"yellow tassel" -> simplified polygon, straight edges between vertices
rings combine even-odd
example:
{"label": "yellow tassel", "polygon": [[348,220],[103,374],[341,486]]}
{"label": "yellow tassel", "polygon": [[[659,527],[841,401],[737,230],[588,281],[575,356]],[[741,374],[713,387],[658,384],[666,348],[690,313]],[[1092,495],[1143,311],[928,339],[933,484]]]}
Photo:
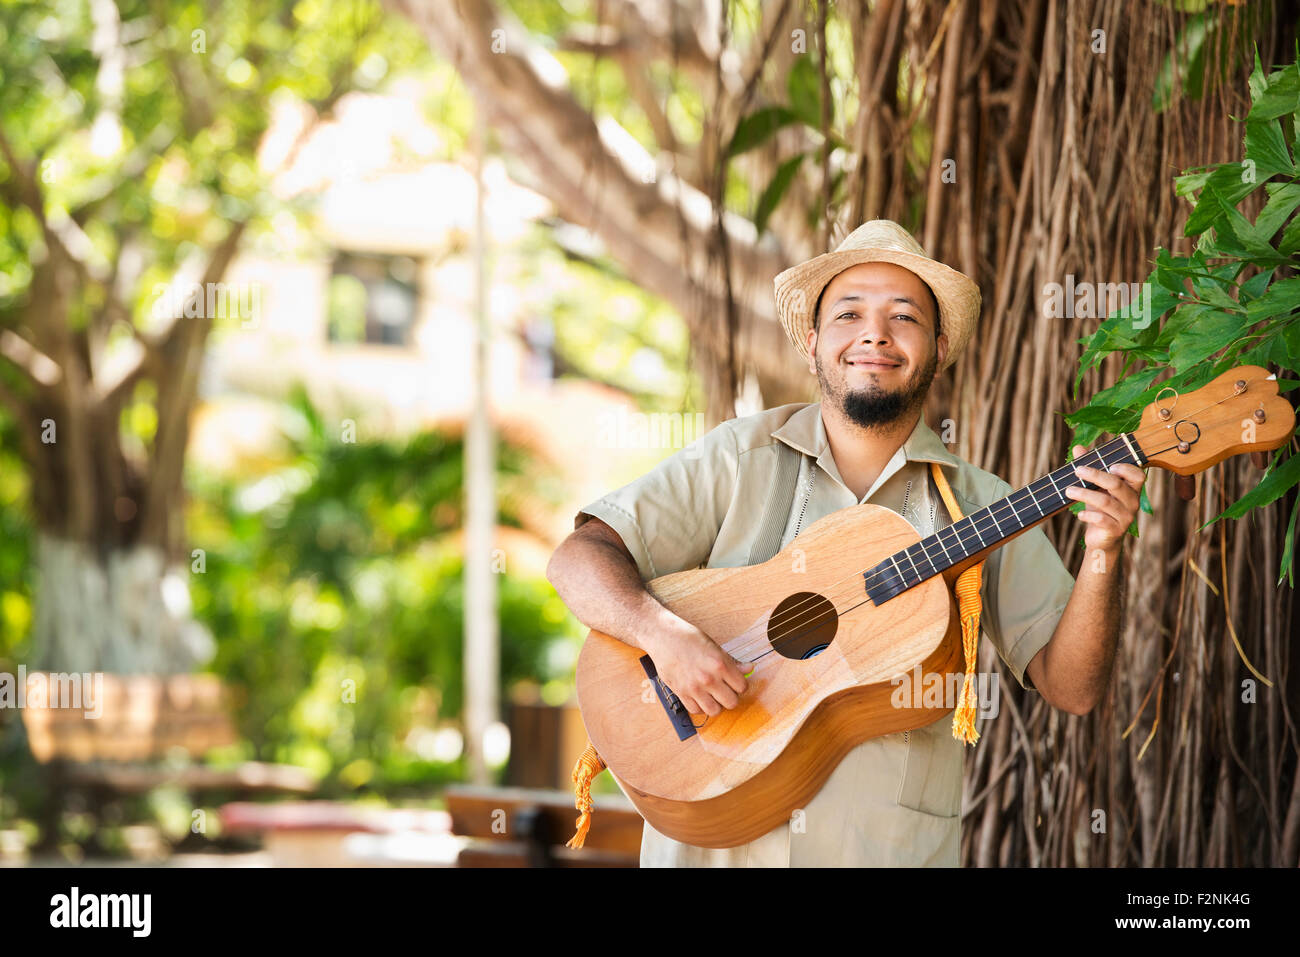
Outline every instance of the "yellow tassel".
{"label": "yellow tassel", "polygon": [[[968,744],[975,744],[980,736],[975,728],[976,698],[974,678],[977,655],[980,617],[982,609],[980,594],[984,561],[980,561],[963,572],[958,578],[954,587],[958,602],[958,613],[961,624],[965,672],[960,698],[953,717],[952,731],[954,737]],[[936,483],[952,521],[956,522],[964,516],[938,463],[931,462],[930,466]]]}
{"label": "yellow tassel", "polygon": [[955,586],[961,623],[965,669],[965,674],[960,697],[953,719],[953,736],[968,744],[974,744],[980,738],[975,726],[976,694],[974,681],[979,631],[979,623],[982,606],[980,594],[983,561],[964,571],[958,578]]}
{"label": "yellow tassel", "polygon": [[582,848],[589,830],[593,805],[590,791],[591,783],[595,776],[605,769],[605,764],[589,740],[587,746],[576,762],[572,775],[575,797],[575,806],[581,813],[576,822],[576,834],[566,843],[569,848]]}

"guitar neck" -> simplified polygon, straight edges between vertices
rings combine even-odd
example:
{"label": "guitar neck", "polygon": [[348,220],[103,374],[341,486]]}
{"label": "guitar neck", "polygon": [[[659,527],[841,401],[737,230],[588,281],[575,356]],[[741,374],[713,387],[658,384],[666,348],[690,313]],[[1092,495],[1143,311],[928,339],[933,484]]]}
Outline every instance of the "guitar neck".
{"label": "guitar neck", "polygon": [[988,506],[976,510],[937,532],[898,552],[863,573],[868,595],[877,606],[925,580],[949,570],[967,566],[983,554],[999,547],[1017,534],[1042,521],[1074,502],[1063,493],[1071,486],[1093,489],[1097,486],[1079,479],[1074,470],[1079,464],[1109,471],[1116,465],[1126,463],[1144,467],[1148,460],[1133,434],[1126,433],[1086,453],[1078,459],[1049,473]]}

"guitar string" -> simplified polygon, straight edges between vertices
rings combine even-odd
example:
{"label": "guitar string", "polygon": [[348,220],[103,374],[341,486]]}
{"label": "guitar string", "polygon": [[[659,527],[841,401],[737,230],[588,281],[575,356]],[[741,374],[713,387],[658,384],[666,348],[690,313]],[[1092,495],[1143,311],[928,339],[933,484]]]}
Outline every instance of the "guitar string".
{"label": "guitar string", "polygon": [[[825,625],[826,619],[817,620],[819,616],[812,614],[804,617],[800,621],[790,624],[791,616],[787,616],[778,626],[765,628],[765,634],[751,638],[734,651],[728,652],[738,658],[738,653],[749,654],[767,644],[771,646],[745,663],[750,664],[810,633]],[[917,582],[909,584],[906,578],[898,574],[890,573],[882,579],[880,572],[875,576],[876,584],[892,585],[901,581],[904,587],[900,592],[938,575],[945,569],[940,569],[929,556],[928,551],[922,550],[931,566],[931,574],[918,578]],[[1054,514],[1070,504],[1068,499],[1063,499],[1049,511],[1042,512],[1040,518]],[[836,618],[866,602],[871,601],[871,597],[867,597],[841,612],[837,612],[832,617]],[[848,600],[860,594],[856,584],[847,595],[837,596],[842,600]],[[794,630],[813,621],[817,622],[809,627],[799,631]],[[864,588],[869,591],[872,585],[868,584]],[[767,637],[775,631],[775,637]],[[1068,487],[1080,487],[1076,485]]]}
{"label": "guitar string", "polygon": [[[1029,490],[1036,484],[1048,477],[1044,476],[998,501],[980,509],[971,516],[967,516],[886,557],[878,565],[893,558],[901,552],[906,552],[920,544],[924,563],[928,563],[933,570],[932,574],[920,578],[917,583],[942,572],[937,565],[937,557],[931,557],[925,540],[933,537],[940,545],[941,549],[951,546],[955,549],[959,543],[963,548],[977,540],[984,547],[984,533],[997,528],[999,541],[1002,537],[1001,528],[998,518],[1021,520],[1021,512],[1015,505],[1023,503],[1027,509],[1031,504],[1038,505],[1041,518],[1053,513],[1069,503],[1067,499],[1048,512],[1044,511],[1039,501]],[[1086,465],[1085,459],[1094,454],[1105,470],[1125,460],[1123,455],[1113,461],[1108,461],[1107,456],[1116,452],[1127,452],[1126,443],[1120,437],[1086,453],[1069,466],[1060,467],[1051,474],[1078,465]],[[823,595],[814,595],[783,611],[779,617],[770,620],[764,630],[768,635],[772,632],[799,626],[789,624],[820,600]],[[870,589],[876,585],[901,581],[906,584],[907,578],[896,571],[881,571],[870,577],[865,577],[866,570],[859,570],[831,584],[828,588],[835,588],[852,579],[865,578],[864,587]],[[752,639],[739,647],[736,651],[745,651],[751,647],[761,647],[768,639],[764,636],[756,641]],[[968,519],[972,519],[964,531],[956,527]],[[1001,514],[997,509],[1005,503],[1007,515]],[[942,537],[944,533],[951,530],[953,535],[945,541]],[[918,567],[909,554],[908,559],[915,571]],[[1017,496],[1022,499],[1028,497],[1030,502],[1018,503]],[[858,587],[855,583],[852,594],[856,594]],[[990,519],[986,524],[981,524],[982,519]],[[895,558],[895,569],[899,567]],[[1071,487],[1079,487],[1077,482]]]}
{"label": "guitar string", "polygon": [[[734,657],[739,658],[741,653],[748,654],[752,651],[763,648],[763,644],[770,644],[771,648],[749,661],[744,663],[749,664],[757,661],[778,648],[782,644],[789,644],[789,642],[815,631],[816,627],[820,627],[820,624],[813,627],[804,629],[800,632],[794,634],[794,629],[799,628],[804,624],[811,622],[819,616],[813,615],[806,616],[799,622],[791,624],[792,620],[797,617],[800,612],[796,612],[796,614],[786,614],[781,618],[779,623],[770,623],[764,630],[763,635],[750,638],[744,642],[734,650],[730,649],[724,649]],[[1109,448],[1117,442],[1123,444],[1123,439],[1119,438],[1107,443],[1097,449],[1080,456],[1076,459],[1074,464],[1085,464],[1084,459],[1093,452],[1097,452],[1097,457],[1108,472],[1110,465],[1122,463],[1120,461],[1126,458],[1123,455],[1112,462],[1107,461],[1105,456],[1114,451],[1121,451],[1118,446],[1113,449]],[[914,585],[908,585],[905,577],[892,572],[882,578],[883,573],[879,572],[871,579],[867,579],[866,589],[870,589],[872,585],[872,579],[874,579],[876,584],[892,584],[901,581],[906,585],[906,588],[913,588]],[[920,580],[916,584],[940,574],[944,570],[937,570],[935,559],[930,558],[930,554],[927,549],[923,546],[923,554],[926,555],[926,559],[936,571]],[[1063,507],[1069,506],[1069,499],[1063,499],[1063,501],[1049,512],[1041,512],[1040,518],[1045,518],[1045,516],[1055,514]],[[841,584],[850,579],[856,579],[860,576],[865,576],[865,572],[855,572],[854,575],[847,576],[836,583],[832,583],[831,588]],[[808,606],[821,596],[815,596],[812,598],[804,600],[798,608],[802,611],[807,609]],[[961,532],[954,532],[954,541],[960,541],[964,546],[971,536],[963,537]],[[852,592],[848,592],[848,596],[841,594],[840,598],[846,600],[858,595],[858,585],[854,584]],[[771,638],[766,637],[775,631],[779,631],[784,627],[784,632]],[[1077,482],[1066,488],[1077,488],[1087,482]],[[853,609],[849,609],[844,612],[837,612],[832,618],[839,618],[840,614],[845,614],[845,612]],[[971,526],[979,530],[979,524],[977,519]],[[945,529],[941,529],[942,532],[949,528],[953,528],[958,522],[951,525],[946,525]],[[1008,499],[1014,498],[1015,492],[1004,499],[1001,501],[1008,501]],[[1102,449],[1106,450],[1105,454],[1102,454]],[[988,528],[997,523],[991,523]],[[1061,471],[1061,469],[1054,469],[1054,471]],[[1013,506],[1010,511],[1015,511]],[[979,538],[982,543],[984,538]],[[857,604],[851,607],[858,607]],[[1026,485],[1026,489],[1031,487]],[[828,597],[827,601],[832,601]],[[1020,492],[1024,492],[1023,488]],[[915,569],[915,562],[913,566]]]}
{"label": "guitar string", "polygon": [[[1240,385],[1235,386],[1233,391],[1225,395],[1221,398],[1212,402],[1209,402],[1190,413],[1188,413],[1176,423],[1165,423],[1165,429],[1173,428],[1175,437],[1177,438],[1177,425],[1184,421],[1191,421],[1186,417],[1197,414],[1245,393],[1254,382],[1263,381],[1276,377],[1271,375],[1262,377],[1256,379],[1242,380]],[[1133,439],[1136,445],[1136,437],[1135,433],[1122,433],[1121,435],[1098,447],[1086,453],[1072,464],[1077,464],[1082,462],[1083,457],[1089,454],[1096,454],[1101,462],[1105,471],[1109,472],[1109,464],[1120,464],[1120,459],[1113,463],[1107,463],[1105,459],[1105,454],[1109,454],[1109,452],[1102,454],[1100,450],[1109,448],[1117,443],[1124,442],[1127,447],[1128,444],[1126,439]],[[996,525],[996,514],[993,510],[1002,502],[1006,502],[1010,503],[1013,498],[1021,492],[1026,491],[1031,491],[1031,500],[1036,501],[1032,495],[1032,489],[1034,485],[1042,481],[1042,478],[1030,483],[1024,488],[1011,493],[999,502],[987,507],[989,514],[995,518]],[[928,549],[924,546],[924,538],[921,543],[922,545],[922,551],[926,561],[930,563],[932,569],[936,568],[933,561],[929,556]],[[1160,454],[1178,447],[1182,440],[1174,444],[1151,454]],[[940,532],[928,537],[935,537],[943,548],[944,543]],[[1050,473],[1045,477],[1050,479],[1056,472],[1064,470],[1065,466],[1057,469]],[[905,587],[913,587],[906,585],[906,578],[900,574],[892,577],[896,577],[903,581]],[[1011,504],[1011,510],[1014,516],[1018,519],[1019,515],[1013,504]],[[958,541],[965,545],[960,533],[956,533],[954,537]],[[971,523],[978,533],[979,530],[978,519]],[[945,528],[952,528],[961,522],[957,522]],[[1089,487],[1087,482],[1079,483],[1084,487]],[[899,551],[907,552],[913,545]],[[1150,458],[1149,455],[1143,454],[1149,463]],[[1057,506],[1053,511],[1059,511],[1061,506]],[[939,574],[941,571],[934,571],[934,574]],[[1055,483],[1053,479],[1053,486],[1055,489]],[[1198,428],[1198,440],[1199,438],[1199,425]],[[907,558],[911,561],[910,554]],[[890,558],[894,558],[891,554]],[[1059,495],[1059,488],[1057,492]]]}
{"label": "guitar string", "polygon": [[[960,543],[962,548],[960,561],[968,557],[964,549],[978,540],[981,548],[986,547],[983,533],[996,528],[998,533],[996,541],[1000,541],[1004,537],[998,519],[999,515],[998,506],[1005,504],[1010,516],[1002,515],[1003,519],[1013,518],[1018,522],[1022,520],[1020,512],[1016,507],[1018,494],[1022,500],[1027,494],[1030,501],[1021,503],[1028,509],[1030,503],[1038,505],[1041,519],[1049,514],[1028,490],[1036,483],[1030,485],[1007,496],[1003,499],[932,534],[888,556],[877,564],[882,566],[887,561],[893,560],[894,570],[882,570],[868,577],[863,569],[853,573],[831,584],[826,590],[834,588],[851,579],[864,578],[863,586],[867,591],[879,584],[891,585],[901,581],[905,586],[909,587],[895,556],[901,552],[905,554],[914,571],[919,575],[917,562],[907,552],[917,544],[921,545],[923,562],[929,564],[932,570],[930,575],[918,577],[917,583],[942,572],[937,563],[937,557],[930,556],[926,540],[932,537],[939,543],[945,558],[950,559],[948,567],[955,564],[947,553],[947,546],[951,545],[955,550]],[[767,635],[777,632],[780,637],[771,640],[773,644],[788,636],[792,629],[812,620],[816,616],[807,617],[795,624],[791,624],[820,599],[822,595],[813,595],[771,620],[764,629],[764,635],[755,640],[751,639],[740,646],[736,651],[746,652],[767,642]],[[1112,464],[1119,464],[1123,456],[1113,462],[1108,461],[1106,456],[1115,452],[1123,452],[1125,444],[1122,439],[1117,439],[1085,454],[1075,461],[1074,466],[1087,464],[1084,460],[1095,453],[1099,463],[1107,472]],[[1053,507],[1052,514],[1068,503],[1068,499]],[[952,535],[946,542],[943,537],[943,533],[951,529]],[[970,519],[965,530],[958,528],[966,519]],[[856,583],[851,594],[856,596],[858,587]],[[1051,474],[1071,468],[1066,466],[1056,470]],[[990,519],[986,524],[981,524],[982,519]],[[1053,488],[1058,488],[1052,479]]]}
{"label": "guitar string", "polygon": [[[777,641],[788,641],[800,637],[804,634],[810,633],[814,628],[809,628],[797,635],[785,636],[781,636],[775,641],[771,642],[772,647],[748,662],[743,662],[746,664],[751,664],[772,653],[778,650],[777,645]],[[838,611],[832,616],[837,620],[847,614],[864,604],[868,603],[871,599],[869,597],[861,600],[842,611]],[[1150,455],[1157,455],[1176,448],[1178,443],[1152,452],[1147,456],[1149,462]],[[1067,503],[1064,502],[1055,508],[1052,513],[1058,512],[1061,508],[1066,507]],[[932,575],[928,577],[936,577]],[[1119,464],[1118,462],[1113,464]]]}

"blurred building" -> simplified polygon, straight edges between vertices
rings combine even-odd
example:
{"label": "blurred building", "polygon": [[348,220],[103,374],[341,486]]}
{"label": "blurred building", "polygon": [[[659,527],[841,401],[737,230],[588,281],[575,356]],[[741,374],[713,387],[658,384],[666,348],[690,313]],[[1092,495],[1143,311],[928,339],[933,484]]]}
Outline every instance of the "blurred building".
{"label": "blurred building", "polygon": [[[278,105],[259,158],[266,167],[285,166],[273,189],[286,203],[308,201],[311,213],[275,215],[270,233],[253,237],[226,275],[227,286],[240,292],[244,311],[218,323],[206,360],[193,455],[202,464],[228,470],[259,456],[275,434],[275,402],[300,381],[318,406],[330,414],[357,415],[359,429],[398,433],[433,426],[461,428],[470,410],[475,332],[475,180],[472,165],[440,161],[439,133],[420,117],[421,88],[399,86],[389,95],[351,94],[338,103],[336,120],[319,124],[303,137],[307,116],[292,102]],[[552,320],[540,308],[549,278],[526,245],[537,221],[554,214],[549,200],[511,180],[499,158],[485,165],[485,215],[490,236],[490,395],[499,429],[540,450],[564,470],[572,499],[555,513],[537,516],[535,548],[516,541],[512,552],[540,574],[553,543],[570,529],[573,510],[624,479],[627,463],[596,441],[599,423],[635,408],[625,395],[593,383],[554,380]]]}

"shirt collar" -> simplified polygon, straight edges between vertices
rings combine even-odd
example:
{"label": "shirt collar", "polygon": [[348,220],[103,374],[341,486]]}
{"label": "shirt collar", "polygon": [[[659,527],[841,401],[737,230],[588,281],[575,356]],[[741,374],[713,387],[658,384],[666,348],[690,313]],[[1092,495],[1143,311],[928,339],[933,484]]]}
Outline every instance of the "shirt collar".
{"label": "shirt collar", "polygon": [[[787,419],[786,423],[772,432],[771,436],[800,451],[815,457],[823,467],[833,460],[821,415],[821,403],[812,403],[797,411]],[[934,462],[956,468],[963,464],[962,460],[947,450],[936,434],[926,423],[922,415],[901,449],[905,461]]]}

